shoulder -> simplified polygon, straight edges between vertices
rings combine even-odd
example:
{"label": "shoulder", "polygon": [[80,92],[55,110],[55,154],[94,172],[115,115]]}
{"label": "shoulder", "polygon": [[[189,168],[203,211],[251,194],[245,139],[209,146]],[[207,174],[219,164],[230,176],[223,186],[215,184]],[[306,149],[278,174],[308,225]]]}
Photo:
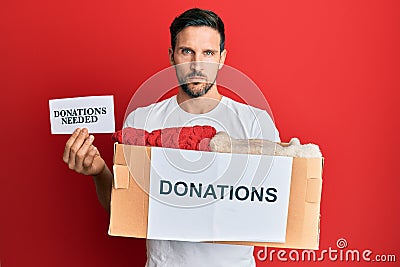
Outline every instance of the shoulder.
{"label": "shoulder", "polygon": [[143,107],[139,107],[135,110],[133,112],[137,113],[141,113],[156,112],[154,111],[169,109],[167,108],[174,104],[175,96],[169,98],[156,103]]}
{"label": "shoulder", "polygon": [[154,103],[144,107],[139,107],[134,110],[125,118],[124,127],[138,127],[138,122],[145,121],[151,116],[152,117],[157,118],[157,116],[165,114],[172,108],[173,108],[175,102],[175,96],[174,96],[159,102],[155,103]]}
{"label": "shoulder", "polygon": [[226,106],[228,108],[233,111],[237,118],[245,124],[247,129],[249,129],[249,134],[250,138],[264,139],[273,141],[278,142],[280,141],[279,134],[274,121],[271,115],[265,110],[258,108],[245,104],[238,102],[227,97],[223,97],[222,101]]}
{"label": "shoulder", "polygon": [[226,107],[230,109],[239,116],[250,116],[254,118],[254,116],[258,116],[261,114],[265,115],[265,114],[269,116],[267,112],[266,111],[259,108],[254,107],[250,105],[238,102],[228,97],[223,96],[222,100],[221,98],[221,103],[225,105]]}

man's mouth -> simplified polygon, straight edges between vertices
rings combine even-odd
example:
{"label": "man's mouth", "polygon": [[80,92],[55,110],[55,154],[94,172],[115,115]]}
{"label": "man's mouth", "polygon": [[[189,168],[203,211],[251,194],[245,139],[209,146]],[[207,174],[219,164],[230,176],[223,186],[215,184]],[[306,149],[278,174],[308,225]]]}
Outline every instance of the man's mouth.
{"label": "man's mouth", "polygon": [[187,80],[186,78],[187,82],[192,83],[196,83],[203,82],[207,81],[206,77],[200,76],[190,76],[192,77],[188,77]]}

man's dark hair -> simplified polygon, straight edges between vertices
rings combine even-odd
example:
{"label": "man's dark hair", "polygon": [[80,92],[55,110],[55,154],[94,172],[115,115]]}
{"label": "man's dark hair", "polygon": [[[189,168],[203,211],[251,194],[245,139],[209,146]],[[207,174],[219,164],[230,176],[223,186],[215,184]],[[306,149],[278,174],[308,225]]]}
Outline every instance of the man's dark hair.
{"label": "man's dark hair", "polygon": [[193,8],[186,11],[174,19],[174,20],[170,26],[171,44],[173,51],[175,48],[178,33],[187,27],[192,26],[205,26],[210,27],[218,31],[220,35],[220,52],[224,51],[225,40],[224,23],[218,15],[211,11],[197,8]]}

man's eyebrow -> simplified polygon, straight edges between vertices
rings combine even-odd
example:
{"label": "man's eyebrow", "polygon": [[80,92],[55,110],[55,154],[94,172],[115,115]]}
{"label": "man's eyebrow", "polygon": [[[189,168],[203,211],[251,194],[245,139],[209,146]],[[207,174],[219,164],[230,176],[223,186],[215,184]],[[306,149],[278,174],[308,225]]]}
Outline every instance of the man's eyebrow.
{"label": "man's eyebrow", "polygon": [[180,50],[187,49],[194,50],[192,48],[185,46],[181,46],[177,48]]}
{"label": "man's eyebrow", "polygon": [[202,51],[210,51],[214,53],[218,53],[219,51],[220,50],[210,49],[206,49]]}
{"label": "man's eyebrow", "polygon": [[[203,52],[210,51],[216,53],[220,52],[219,51],[218,49],[213,49],[209,48],[211,49],[203,49]],[[193,50],[193,49],[187,46],[179,46],[178,49],[179,50],[187,49],[192,50]]]}

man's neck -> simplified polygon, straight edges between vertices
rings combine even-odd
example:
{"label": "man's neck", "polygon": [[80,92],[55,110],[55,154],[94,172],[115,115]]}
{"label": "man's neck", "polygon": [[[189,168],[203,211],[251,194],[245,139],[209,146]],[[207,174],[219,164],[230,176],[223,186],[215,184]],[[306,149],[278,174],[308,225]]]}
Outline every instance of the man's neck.
{"label": "man's neck", "polygon": [[222,97],[219,93],[215,84],[214,86],[216,87],[209,90],[205,95],[195,98],[191,97],[185,92],[180,88],[179,88],[177,96],[177,101],[180,107],[185,111],[189,113],[196,114],[202,114],[207,113],[214,109],[219,103]]}

